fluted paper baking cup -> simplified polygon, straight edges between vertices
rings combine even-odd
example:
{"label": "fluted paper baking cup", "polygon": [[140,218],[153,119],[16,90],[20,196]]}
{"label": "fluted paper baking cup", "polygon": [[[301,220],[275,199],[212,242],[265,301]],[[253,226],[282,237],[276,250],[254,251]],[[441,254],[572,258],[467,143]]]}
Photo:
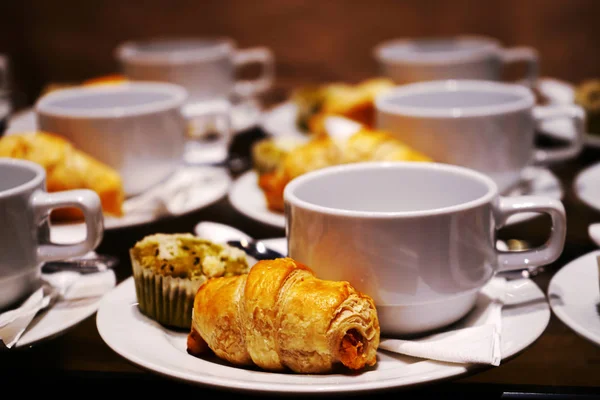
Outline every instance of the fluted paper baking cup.
{"label": "fluted paper baking cup", "polygon": [[191,327],[192,312],[195,294],[204,280],[193,280],[176,277],[160,275],[147,268],[143,268],[138,261],[131,257],[134,280],[139,309],[145,315],[163,325],[176,328],[187,329]]}

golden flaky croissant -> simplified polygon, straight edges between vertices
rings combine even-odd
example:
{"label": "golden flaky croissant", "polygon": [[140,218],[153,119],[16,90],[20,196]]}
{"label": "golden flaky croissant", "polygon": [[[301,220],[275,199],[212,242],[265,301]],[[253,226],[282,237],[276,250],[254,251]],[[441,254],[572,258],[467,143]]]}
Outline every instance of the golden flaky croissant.
{"label": "golden flaky croissant", "polygon": [[[124,199],[124,192],[121,177],[115,170],[77,149],[67,140],[57,135],[44,132],[28,132],[20,134],[13,134],[5,136],[0,139],[0,157],[6,157],[24,159],[38,163],[46,169],[46,185],[49,192],[77,189],[91,189],[99,195],[104,213],[115,216],[123,216],[122,206]],[[74,220],[82,218],[81,211],[75,208],[62,208],[53,210],[52,218],[56,220]]]}
{"label": "golden flaky croissant", "polygon": [[308,133],[320,135],[325,133],[324,120],[330,116],[342,116],[372,128],[374,124],[375,113],[374,100],[376,96],[394,87],[393,81],[383,77],[375,77],[355,84],[334,82],[315,86],[308,86],[299,89],[292,94],[292,100],[296,105],[298,110],[296,120],[298,128]]}
{"label": "golden flaky croissant", "polygon": [[306,143],[293,148],[278,158],[279,164],[269,169],[264,168],[258,171],[258,184],[264,195],[269,209],[273,211],[282,212],[284,208],[283,199],[283,191],[288,182],[294,178],[308,172],[330,166],[342,164],[369,161],[431,161],[430,157],[413,149],[384,132],[362,129],[345,139],[338,139],[328,136],[315,137]]}
{"label": "golden flaky croissant", "polygon": [[211,349],[218,357],[240,366],[256,366],[269,371],[280,371],[289,370],[299,373],[328,373],[340,364],[355,371],[376,364],[376,353],[379,345],[380,329],[375,304],[370,297],[356,291],[348,282],[319,280],[310,268],[289,258],[259,261],[244,275],[210,279],[200,287],[195,297],[192,318],[192,327],[188,337],[187,352],[198,357]]}

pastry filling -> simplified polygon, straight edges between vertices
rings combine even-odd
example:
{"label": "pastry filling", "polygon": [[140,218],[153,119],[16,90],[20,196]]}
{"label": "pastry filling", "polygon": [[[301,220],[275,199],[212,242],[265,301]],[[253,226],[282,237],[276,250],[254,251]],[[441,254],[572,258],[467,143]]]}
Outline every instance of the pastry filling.
{"label": "pastry filling", "polygon": [[365,338],[356,329],[348,330],[340,342],[340,361],[346,366],[352,369],[359,369],[363,367],[366,362],[362,356],[366,349]]}

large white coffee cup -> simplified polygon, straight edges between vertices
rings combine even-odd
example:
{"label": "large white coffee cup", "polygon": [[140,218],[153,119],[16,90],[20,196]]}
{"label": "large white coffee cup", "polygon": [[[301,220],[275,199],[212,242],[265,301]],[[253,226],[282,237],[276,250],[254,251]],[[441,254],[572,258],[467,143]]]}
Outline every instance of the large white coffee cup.
{"label": "large white coffee cup", "polygon": [[[103,218],[99,195],[90,190],[74,190],[50,193],[46,192],[46,173],[43,167],[30,161],[0,157],[0,310],[9,308],[22,300],[40,286],[41,265],[46,261],[59,260],[83,255],[97,247],[103,237]],[[86,231],[86,238],[78,244],[54,244],[50,242],[49,227],[50,210],[62,207],[77,207],[81,210],[85,219]]]}
{"label": "large white coffee cup", "polygon": [[[325,168],[304,174],[288,183],[284,190],[286,229],[289,256],[309,266],[322,279],[349,281],[356,289],[374,298],[377,307],[382,334],[388,336],[420,333],[447,325],[461,318],[472,308],[479,291],[497,272],[547,264],[557,259],[563,250],[566,231],[565,211],[560,201],[539,196],[501,197],[495,183],[485,175],[466,168],[444,164],[419,162],[365,162]],[[538,212],[548,214],[552,221],[548,241],[541,247],[519,252],[504,252],[496,248],[496,233],[510,216],[522,212]]]}
{"label": "large white coffee cup", "polygon": [[[192,103],[220,98],[225,99],[233,95],[248,96],[256,95],[269,89],[273,83],[274,71],[274,55],[268,48],[260,47],[245,49],[238,49],[235,41],[229,38],[210,38],[158,38],[141,41],[131,41],[121,44],[116,50],[116,56],[126,77],[133,80],[170,82],[184,86],[189,93],[188,102]],[[262,74],[254,80],[236,80],[236,70],[248,64],[261,64]]]}
{"label": "large white coffee cup", "polygon": [[463,35],[452,37],[422,38],[403,38],[386,41],[375,47],[374,55],[379,65],[382,74],[401,84],[423,81],[450,79],[463,79],[502,80],[503,72],[507,65],[515,63],[525,63],[527,67],[524,79],[526,84],[533,85],[538,77],[539,62],[537,52],[529,47],[516,47],[506,48],[497,40],[489,37],[469,35]]}
{"label": "large white coffee cup", "polygon": [[[535,164],[545,164],[567,160],[579,154],[583,147],[584,139],[584,109],[574,105],[535,106],[535,96],[531,90],[522,85],[480,80],[445,80],[400,85],[375,99],[377,128],[387,131],[408,145],[430,156],[434,161],[468,167],[487,174],[495,181],[502,193],[519,183],[525,166]],[[550,120],[560,118],[571,119],[575,127],[576,134],[572,142],[563,147],[555,149],[535,149],[536,127]]]}
{"label": "large white coffee cup", "polygon": [[[48,93],[37,101],[35,109],[39,129],[60,135],[71,141],[76,147],[117,170],[122,177],[126,196],[139,194],[169,177],[182,163],[186,140],[194,140],[188,134],[189,119],[209,115],[219,115],[229,122],[229,107],[185,109],[187,91],[179,85],[154,82],[130,82],[122,84],[71,88]],[[231,133],[228,127],[223,134],[228,142]]]}

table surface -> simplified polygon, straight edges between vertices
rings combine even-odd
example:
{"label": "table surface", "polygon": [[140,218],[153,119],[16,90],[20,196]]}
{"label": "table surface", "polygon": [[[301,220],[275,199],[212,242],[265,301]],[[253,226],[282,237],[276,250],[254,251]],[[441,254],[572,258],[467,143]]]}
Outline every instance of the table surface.
{"label": "table surface", "polygon": [[[98,335],[95,313],[60,336],[28,348],[0,352],[0,385],[35,390],[45,393],[80,393],[77,388],[84,388],[91,393],[104,394],[115,393],[115,385],[135,393],[153,394],[160,390],[213,397],[229,393],[220,389],[195,386],[164,377],[137,367],[111,350]],[[444,398],[588,398],[600,396],[600,347],[579,336],[552,314],[548,327],[539,339],[521,353],[504,362],[498,367],[482,368],[469,375],[442,382],[430,383],[414,388],[400,388],[393,391],[406,396]],[[246,217],[234,210],[225,195],[221,200],[199,211],[179,217],[161,220],[151,224],[105,232],[104,239],[96,251],[120,257],[120,263],[116,268],[118,283],[131,276],[131,267],[127,251],[137,241],[146,235],[158,232],[191,232],[196,223],[205,220],[217,221],[234,226],[257,238],[284,237],[284,230],[262,224]],[[564,252],[558,260],[532,278],[545,293],[552,275],[570,261],[597,248],[587,235],[587,228],[590,222],[600,221],[600,214],[581,203],[572,191],[572,183],[577,173],[587,166],[600,161],[600,149],[586,148],[576,159],[549,167],[563,182],[565,193],[563,201],[567,212],[568,230]],[[533,244],[544,242],[550,224],[543,218],[538,218],[501,230],[501,238],[515,238],[527,240]],[[230,150],[232,154],[248,161],[250,144],[265,135],[258,127],[236,135]],[[376,392],[368,396],[386,396],[389,392]],[[243,170],[231,170],[233,177],[238,176]],[[255,397],[245,393],[232,393],[241,397]],[[555,145],[549,140],[541,140],[542,145]]]}

